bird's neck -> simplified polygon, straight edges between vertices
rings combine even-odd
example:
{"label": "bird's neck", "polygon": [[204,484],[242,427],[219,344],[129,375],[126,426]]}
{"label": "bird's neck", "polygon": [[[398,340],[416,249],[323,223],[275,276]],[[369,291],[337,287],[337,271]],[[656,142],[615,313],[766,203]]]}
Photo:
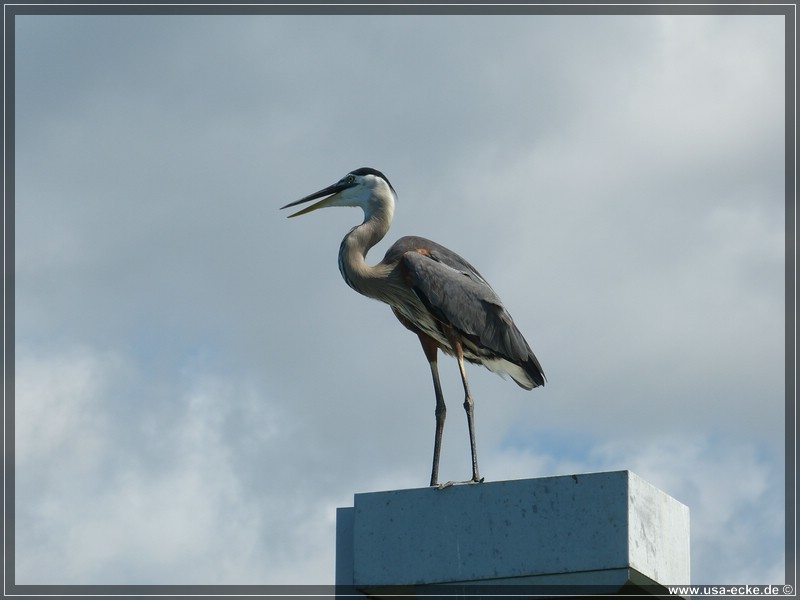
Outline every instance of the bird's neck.
{"label": "bird's neck", "polygon": [[393,215],[393,205],[379,207],[365,214],[365,219],[363,223],[355,227],[346,235],[341,244],[339,255],[339,265],[340,271],[347,284],[356,291],[367,296],[380,299],[380,288],[379,283],[388,275],[382,265],[371,266],[366,263],[366,256],[369,250],[379,242],[387,233],[391,224]]}

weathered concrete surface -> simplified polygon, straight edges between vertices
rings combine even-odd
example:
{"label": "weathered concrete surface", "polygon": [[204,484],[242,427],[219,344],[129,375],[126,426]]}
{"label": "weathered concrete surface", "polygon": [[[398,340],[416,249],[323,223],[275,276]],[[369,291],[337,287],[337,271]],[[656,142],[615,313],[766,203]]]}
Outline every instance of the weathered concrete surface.
{"label": "weathered concrete surface", "polygon": [[638,579],[641,584],[684,584],[689,582],[689,509],[628,470],[456,486],[440,490],[428,488],[356,494],[353,508],[338,509],[336,585],[352,586],[365,592],[401,586],[418,590],[437,584],[545,584],[550,585],[600,583],[615,585]]}

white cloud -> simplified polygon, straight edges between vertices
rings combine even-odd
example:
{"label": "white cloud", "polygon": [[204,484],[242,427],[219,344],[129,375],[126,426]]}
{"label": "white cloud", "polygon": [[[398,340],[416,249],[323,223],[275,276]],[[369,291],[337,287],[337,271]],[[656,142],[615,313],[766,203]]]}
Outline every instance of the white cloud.
{"label": "white cloud", "polygon": [[114,376],[112,372],[117,366],[114,360],[107,360],[102,364],[84,349],[77,349],[43,365],[35,358],[17,355],[15,404],[16,410],[16,458],[18,465],[24,467],[39,463],[54,456],[70,456],[79,461],[91,460],[96,451],[97,439],[105,425],[102,416],[97,411],[105,379]]}
{"label": "white cloud", "polygon": [[[356,464],[346,445],[336,444],[332,456],[321,458],[312,438],[248,386],[207,373],[187,372],[188,387],[168,399],[174,405],[157,414],[132,413],[124,420],[114,419],[112,402],[120,380],[130,383],[134,365],[83,348],[60,355],[19,357],[17,430],[18,448],[18,583],[331,583],[335,508],[351,504],[344,470],[324,475],[306,461],[306,450],[323,464]],[[560,443],[552,437],[536,446],[498,444],[496,438],[505,428],[489,402],[480,404],[481,467],[491,480],[629,468],[691,508],[694,572],[705,581],[727,581],[735,574],[747,583],[776,583],[782,562],[782,472],[755,443],[682,434],[624,434],[612,442],[589,441],[565,453],[571,434]],[[420,435],[416,441],[404,433],[393,450],[395,460],[367,458],[361,491],[421,486],[429,463],[429,435]],[[468,455],[462,411],[453,410],[446,432],[442,479],[468,473]],[[758,559],[746,552],[756,538],[762,542]],[[380,427],[391,426],[375,416],[369,422]],[[536,411],[547,411],[547,402],[539,402]],[[154,393],[145,385],[134,393]],[[331,475],[345,485],[332,487]],[[44,432],[46,444],[37,443]]]}
{"label": "white cloud", "polygon": [[[208,373],[187,373],[188,387],[159,395],[158,382],[136,383],[132,377],[118,377],[136,370],[123,356],[110,359],[89,348],[58,354],[18,357],[17,388],[17,583],[124,583],[128,584],[282,582],[283,571],[269,564],[280,562],[292,544],[306,541],[300,526],[295,541],[286,538],[287,505],[280,490],[268,489],[263,497],[251,493],[242,461],[264,454],[263,477],[269,479],[270,441],[276,436],[281,416],[249,387]],[[126,392],[143,398],[141,405],[124,407],[124,419],[113,404],[126,384],[134,387]],[[160,395],[171,406],[159,407],[146,398]],[[237,435],[230,437],[231,418]]]}

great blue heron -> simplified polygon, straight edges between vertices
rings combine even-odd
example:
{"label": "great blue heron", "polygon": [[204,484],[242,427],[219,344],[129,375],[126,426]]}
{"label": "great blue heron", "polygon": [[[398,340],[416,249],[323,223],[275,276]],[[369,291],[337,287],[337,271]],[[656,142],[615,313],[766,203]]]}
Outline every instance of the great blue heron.
{"label": "great blue heron", "polygon": [[508,375],[526,391],[545,384],[545,377],[540,364],[495,292],[475,268],[457,254],[430,240],[413,236],[403,237],[391,246],[380,263],[372,267],[365,261],[368,251],[384,237],[392,224],[396,193],[389,181],[380,171],[366,167],[354,170],[334,184],[282,207],[286,208],[321,198],[325,198],[289,216],[296,217],[324,207],[345,206],[363,208],[364,221],[345,236],[340,246],[338,264],[345,282],[357,292],[389,304],[399,321],[418,336],[430,366],[436,398],[436,424],[433,460],[430,485],[437,486],[440,450],[446,410],[440,383],[437,362],[437,349],[457,358],[465,394],[464,407],[467,415],[472,464],[472,482],[480,482],[476,448],[472,397],[468,386],[464,360],[483,365],[494,372]]}

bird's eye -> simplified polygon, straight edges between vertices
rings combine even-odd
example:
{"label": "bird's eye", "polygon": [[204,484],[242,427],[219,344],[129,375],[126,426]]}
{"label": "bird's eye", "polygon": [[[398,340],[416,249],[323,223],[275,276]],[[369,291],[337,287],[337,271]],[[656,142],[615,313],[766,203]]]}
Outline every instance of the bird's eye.
{"label": "bird's eye", "polygon": [[350,183],[354,183],[355,181],[355,176],[351,175],[350,174],[347,178],[347,182]]}

